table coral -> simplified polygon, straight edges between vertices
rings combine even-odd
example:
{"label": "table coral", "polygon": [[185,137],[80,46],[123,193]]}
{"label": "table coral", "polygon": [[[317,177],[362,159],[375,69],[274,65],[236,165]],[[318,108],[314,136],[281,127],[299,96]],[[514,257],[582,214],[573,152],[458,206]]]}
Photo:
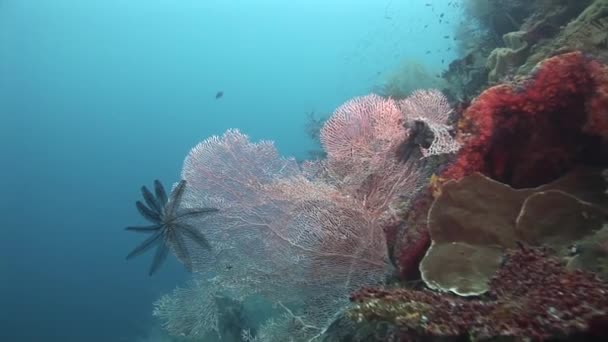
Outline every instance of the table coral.
{"label": "table coral", "polygon": [[488,291],[490,279],[499,268],[504,250],[516,248],[521,244],[548,247],[558,256],[571,256],[571,246],[576,246],[580,240],[592,235],[601,228],[608,212],[604,197],[604,183],[600,171],[587,168],[578,169],[551,183],[536,188],[516,189],[477,173],[465,177],[458,181],[451,180],[444,184],[428,212],[428,228],[432,243],[419,265],[422,279],[429,288],[439,291],[449,291],[462,296],[480,295]]}

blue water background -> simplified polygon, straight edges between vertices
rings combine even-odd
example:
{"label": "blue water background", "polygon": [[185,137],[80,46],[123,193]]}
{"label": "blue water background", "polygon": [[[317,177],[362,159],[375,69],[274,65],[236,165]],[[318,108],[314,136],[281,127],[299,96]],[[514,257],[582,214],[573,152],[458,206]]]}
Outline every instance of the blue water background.
{"label": "blue water background", "polygon": [[[153,326],[152,303],[189,277],[172,257],[155,277],[147,277],[150,255],[126,262],[124,257],[142,238],[123,231],[123,226],[143,224],[133,205],[140,195],[139,187],[157,178],[169,185],[178,179],[184,156],[198,141],[236,126],[255,139],[273,139],[282,154],[304,158],[313,145],[305,132],[306,112],[329,113],[348,98],[368,93],[383,80],[383,73],[395,68],[404,59],[418,59],[434,71],[451,55],[424,52],[450,46],[443,36],[452,33],[453,25],[437,24],[438,12],[446,12],[446,18],[458,15],[445,8],[447,1],[305,0],[0,0],[0,341],[37,341],[86,342],[135,341]],[[216,101],[215,93],[223,90],[224,97]],[[434,12],[425,3],[435,3]]]}

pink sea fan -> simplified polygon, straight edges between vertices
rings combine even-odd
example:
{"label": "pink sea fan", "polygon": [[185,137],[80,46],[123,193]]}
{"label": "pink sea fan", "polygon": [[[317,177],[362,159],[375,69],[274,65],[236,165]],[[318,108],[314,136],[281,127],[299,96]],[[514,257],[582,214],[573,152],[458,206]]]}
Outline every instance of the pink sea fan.
{"label": "pink sea fan", "polygon": [[446,97],[437,89],[430,89],[426,90],[423,89],[414,91],[407,99],[399,101],[399,106],[406,116],[411,119],[418,119],[430,122],[437,125],[446,125],[452,110],[452,109]]}
{"label": "pink sea fan", "polygon": [[[207,216],[192,223],[201,229],[213,247],[212,252],[194,248],[192,257],[195,271],[211,272],[224,291],[239,299],[258,292],[278,304],[300,301],[307,309],[297,318],[306,324],[307,333],[317,334],[323,330],[339,308],[343,306],[349,292],[382,279],[388,266],[387,242],[383,230],[406,200],[410,199],[427,183],[432,167],[426,167],[418,158],[400,159],[398,152],[404,140],[410,138],[404,123],[408,120],[424,121],[433,131],[435,139],[441,139],[442,128],[449,137],[446,107],[436,93],[421,92],[400,108],[395,101],[372,94],[350,100],[336,110],[321,130],[320,138],[327,154],[327,160],[306,164],[301,169],[293,158],[281,158],[271,141],[250,142],[248,137],[237,130],[228,130],[224,135],[211,137],[193,148],[184,162],[182,177],[187,183],[183,201],[185,207],[217,207],[220,211],[215,215]],[[165,317],[168,326],[183,327],[197,321],[180,301],[166,300],[178,304],[159,306],[158,317]],[[208,318],[201,329],[211,330],[218,323]],[[403,115],[402,110],[406,108],[417,115]],[[178,307],[177,313],[162,308]],[[174,333],[185,333],[179,327]],[[207,311],[218,309],[208,306]]]}
{"label": "pink sea fan", "polygon": [[404,118],[395,101],[372,94],[350,100],[336,110],[321,129],[321,140],[327,154],[327,170],[342,191],[362,203],[372,220],[383,222],[395,215],[397,205],[417,192],[421,183],[425,180],[424,170],[418,166],[415,160],[400,161],[398,157],[398,148],[408,136],[408,130],[403,126]]}
{"label": "pink sea fan", "polygon": [[300,171],[294,158],[282,158],[271,141],[264,140],[256,143],[250,143],[248,136],[235,129],[229,129],[221,136],[213,136],[201,142],[192,149],[184,162],[182,173],[182,178],[188,182],[188,189],[196,189],[199,193],[201,198],[205,196],[220,197],[226,201],[250,201],[255,199],[260,186],[271,182],[278,178],[299,175]]}
{"label": "pink sea fan", "polygon": [[[208,239],[213,248],[211,252],[197,248],[192,248],[193,270],[213,274],[215,278],[232,297],[241,299],[256,292],[276,303],[288,303],[299,301],[306,304],[307,311],[300,316],[314,334],[319,333],[341,306],[346,304],[348,293],[362,286],[381,280],[388,267],[386,243],[381,226],[375,224],[361,202],[343,193],[334,185],[300,170],[295,160],[281,157],[271,141],[250,142],[247,136],[236,130],[228,130],[224,135],[211,137],[193,148],[184,162],[182,177],[187,183],[183,199],[183,207],[213,206],[219,208],[217,214],[195,219],[190,223],[199,228]],[[158,317],[164,317],[167,326],[183,327],[182,321],[196,321],[197,317],[191,317],[187,308],[181,308],[176,313],[163,310],[176,305],[164,305],[158,310]],[[204,328],[212,331],[215,323],[209,320]],[[172,332],[182,333],[179,328]],[[204,310],[217,310],[209,307]]]}
{"label": "pink sea fan", "polygon": [[447,99],[439,90],[433,89],[427,90],[416,90],[406,99],[399,101],[399,106],[405,117],[406,122],[423,121],[433,133],[433,140],[429,148],[420,148],[424,157],[455,152],[460,148],[460,144],[450,135],[451,126],[447,123],[452,110]]}
{"label": "pink sea fan", "polygon": [[406,132],[403,126],[403,116],[393,100],[383,98],[374,94],[351,99],[338,108],[322,127],[320,137],[324,148],[327,153],[328,162],[335,173],[339,176],[343,177],[347,175],[359,175],[373,168],[395,150],[398,143],[403,140]]}

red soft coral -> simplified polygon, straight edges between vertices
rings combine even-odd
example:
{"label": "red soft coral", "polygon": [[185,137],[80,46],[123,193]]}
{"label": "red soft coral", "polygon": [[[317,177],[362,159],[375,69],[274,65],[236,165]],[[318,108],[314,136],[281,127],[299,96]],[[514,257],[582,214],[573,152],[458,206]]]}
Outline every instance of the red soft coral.
{"label": "red soft coral", "polygon": [[528,187],[550,182],[566,172],[578,163],[602,163],[606,162],[605,148],[608,135],[608,69],[604,65],[577,52],[571,52],[550,58],[541,63],[528,79],[515,85],[504,84],[487,89],[466,109],[460,122],[458,135],[463,146],[455,162],[443,174],[443,178],[458,179],[477,170],[492,178],[516,187]]}
{"label": "red soft coral", "polygon": [[595,338],[605,340],[607,332],[605,324],[608,320],[608,285],[591,272],[565,270],[560,260],[551,256],[543,249],[526,248],[507,251],[503,265],[490,282],[491,291],[487,296],[467,299],[447,293],[399,288],[364,288],[350,295],[353,305],[346,314],[359,321],[380,322],[392,326],[392,341],[444,340],[449,341],[472,340],[513,340],[517,341],[534,340],[591,340]]}

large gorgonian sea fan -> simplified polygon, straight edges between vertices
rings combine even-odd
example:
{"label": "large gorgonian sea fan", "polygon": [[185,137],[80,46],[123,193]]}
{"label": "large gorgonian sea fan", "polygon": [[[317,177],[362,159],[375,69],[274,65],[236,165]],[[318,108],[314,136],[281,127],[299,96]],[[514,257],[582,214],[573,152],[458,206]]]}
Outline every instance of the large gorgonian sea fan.
{"label": "large gorgonian sea fan", "polygon": [[386,99],[374,94],[364,96],[353,98],[337,108],[321,129],[320,138],[324,150],[327,154],[328,167],[338,178],[357,178],[373,172],[388,159],[394,159],[392,154],[396,153],[397,147],[407,133],[403,126],[404,120],[401,112],[392,99]]}
{"label": "large gorgonian sea fan", "polygon": [[460,149],[460,144],[452,136],[450,132],[452,128],[448,123],[449,118],[453,111],[446,97],[438,89],[430,89],[426,90],[416,90],[408,97],[397,103],[403,114],[407,124],[411,125],[411,123],[416,121],[424,123],[432,133],[433,137],[432,141],[429,147],[421,149],[423,156],[427,157],[437,155],[456,152]]}
{"label": "large gorgonian sea fan", "polygon": [[427,169],[415,158],[408,158],[403,162],[399,157],[399,149],[404,140],[408,138],[408,130],[405,126],[406,119],[395,101],[372,94],[350,100],[338,108],[327,121],[321,131],[321,141],[327,154],[327,169],[340,190],[359,201],[365,208],[371,220],[378,224],[382,224],[396,215],[399,204],[410,198],[425,184],[431,170]]}
{"label": "large gorgonian sea fan", "polygon": [[[206,227],[204,233],[213,248],[209,251],[192,246],[194,251],[191,256],[193,269],[202,277],[210,273],[215,275],[214,281],[220,283],[227,294],[239,300],[257,292],[274,303],[301,303],[291,307],[292,313],[298,316],[300,335],[309,338],[322,332],[336,312],[348,304],[348,294],[360,287],[376,283],[382,280],[388,268],[386,246],[382,229],[371,222],[364,207],[329,184],[305,178],[293,159],[281,158],[271,142],[251,143],[248,138],[237,130],[229,130],[221,137],[215,136],[203,141],[192,150],[184,162],[182,177],[187,183],[183,199],[184,207],[214,206],[220,209],[216,215],[192,219],[191,224]],[[174,334],[200,334],[217,328],[217,324],[206,323],[189,329],[188,321],[196,322],[196,317],[187,317],[187,312],[201,312],[195,309],[175,309],[180,305],[188,305],[178,293],[165,298],[157,305],[155,314],[164,319],[164,325]],[[206,310],[217,310],[212,304]]]}
{"label": "large gorgonian sea fan", "polygon": [[[382,281],[389,266],[386,241],[383,230],[389,219],[397,214],[396,206],[413,197],[425,183],[436,166],[416,158],[399,158],[399,146],[412,135],[407,120],[423,122],[435,134],[433,127],[440,127],[451,138],[443,116],[448,112],[431,112],[445,109],[435,91],[430,97],[412,98],[411,108],[418,110],[415,116],[404,114],[395,101],[371,95],[353,99],[337,109],[321,130],[321,138],[328,156],[326,161],[302,171],[294,160],[280,157],[271,141],[253,143],[237,130],[229,130],[222,136],[213,136],[194,147],[184,162],[182,177],[188,183],[182,200],[185,208],[211,207],[220,209],[216,215],[192,219],[192,225],[205,228],[204,233],[214,249],[210,251],[193,246],[192,265],[195,272],[201,272],[197,286],[188,291],[181,290],[165,297],[157,303],[155,312],[170,332],[177,335],[200,336],[209,331],[217,330],[218,310],[212,297],[220,287],[222,294],[240,300],[257,293],[284,308],[286,317],[267,324],[263,335],[277,341],[285,341],[297,335],[297,340],[309,340],[320,336],[335,314],[348,304],[348,296],[353,290]],[[202,305],[200,300],[189,302],[186,297],[200,293],[197,298],[205,298],[205,311],[193,306]],[[211,280],[204,278],[208,273],[215,276]]]}

